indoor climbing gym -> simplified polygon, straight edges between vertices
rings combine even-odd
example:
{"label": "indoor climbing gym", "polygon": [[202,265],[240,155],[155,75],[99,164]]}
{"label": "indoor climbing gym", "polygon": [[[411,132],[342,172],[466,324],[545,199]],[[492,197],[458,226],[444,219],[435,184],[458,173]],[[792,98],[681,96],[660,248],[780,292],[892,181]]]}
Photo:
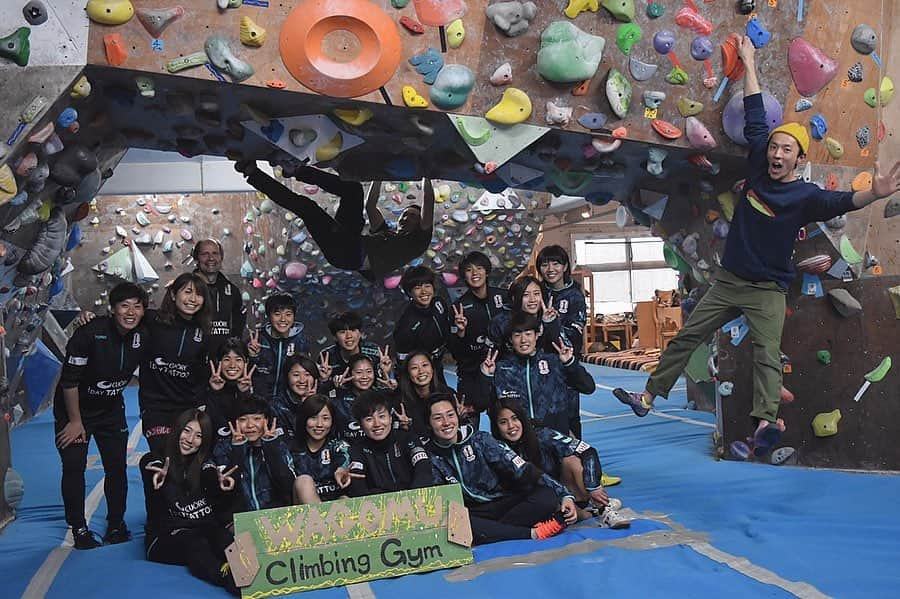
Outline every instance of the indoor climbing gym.
{"label": "indoor climbing gym", "polygon": [[13,599],[242,597],[389,598],[797,597],[802,599],[891,597],[899,589],[900,519],[894,516],[900,487],[900,328],[900,100],[900,2],[889,0],[1,0],[0,22],[0,597]]}

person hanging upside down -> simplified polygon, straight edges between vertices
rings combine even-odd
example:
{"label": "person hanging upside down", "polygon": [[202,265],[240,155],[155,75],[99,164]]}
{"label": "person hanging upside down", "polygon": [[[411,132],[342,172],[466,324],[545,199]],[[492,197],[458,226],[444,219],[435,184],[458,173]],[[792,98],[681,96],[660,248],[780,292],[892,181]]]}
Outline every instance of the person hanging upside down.
{"label": "person hanging upside down", "polygon": [[813,221],[824,221],[861,208],[900,190],[900,160],[885,174],[876,161],[871,189],[862,191],[828,191],[803,181],[796,172],[808,153],[809,136],[804,126],[795,122],[786,123],[769,132],[755,64],[755,49],[749,37],[744,36],[738,53],[746,68],[744,81],[745,135],[749,145],[748,170],[733,216],[721,268],[714,283],[694,309],[685,325],[669,344],[643,392],[637,393],[618,388],[612,393],[639,416],[646,416],[656,396],[666,397],[687,364],[695,348],[707,340],[720,327],[742,313],[746,317],[753,345],[753,409],[750,415],[755,421],[753,454],[763,458],[780,439],[785,426],[778,416],[782,384],[780,349],[786,302],[786,291],[796,275],[791,260],[796,237],[802,227]]}

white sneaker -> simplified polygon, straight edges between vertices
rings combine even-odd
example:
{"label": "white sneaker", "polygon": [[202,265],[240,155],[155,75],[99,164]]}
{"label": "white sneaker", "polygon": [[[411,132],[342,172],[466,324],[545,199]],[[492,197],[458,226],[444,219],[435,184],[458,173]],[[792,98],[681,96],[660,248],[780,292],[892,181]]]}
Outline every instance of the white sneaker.
{"label": "white sneaker", "polygon": [[632,520],[619,514],[618,511],[612,508],[612,501],[611,505],[604,510],[599,517],[601,527],[613,529],[618,529],[630,527]]}
{"label": "white sneaker", "polygon": [[620,498],[614,498],[610,497],[608,500],[608,508],[609,508],[615,511],[622,509],[623,504]]}

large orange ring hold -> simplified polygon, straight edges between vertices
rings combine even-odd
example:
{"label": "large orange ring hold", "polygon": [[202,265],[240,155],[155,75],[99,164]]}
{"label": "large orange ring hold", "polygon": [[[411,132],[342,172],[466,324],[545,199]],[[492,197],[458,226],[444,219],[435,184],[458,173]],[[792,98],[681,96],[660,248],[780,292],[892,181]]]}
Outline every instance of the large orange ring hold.
{"label": "large orange ring hold", "polygon": [[285,66],[294,78],[307,87],[319,93],[336,97],[357,97],[374,91],[385,85],[394,75],[401,61],[402,45],[397,25],[380,7],[367,0],[307,0],[294,8],[282,25],[280,32],[280,53]]}

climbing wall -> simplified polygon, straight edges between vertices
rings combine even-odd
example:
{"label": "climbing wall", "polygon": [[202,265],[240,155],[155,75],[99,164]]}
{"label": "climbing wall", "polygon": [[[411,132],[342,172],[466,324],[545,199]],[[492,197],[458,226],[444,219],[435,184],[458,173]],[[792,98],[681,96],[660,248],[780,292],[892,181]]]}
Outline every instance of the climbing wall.
{"label": "climbing wall", "polygon": [[[77,270],[67,278],[74,303],[95,310],[106,310],[108,290],[119,281],[137,279],[150,292],[152,304],[159,306],[165,284],[191,265],[190,253],[195,240],[213,237],[222,243],[225,254],[223,273],[243,288],[253,324],[265,321],[262,305],[266,296],[277,291],[293,293],[298,305],[297,315],[314,350],[332,342],[326,323],[332,314],[351,309],[361,314],[367,336],[380,342],[390,337],[394,324],[406,301],[399,287],[399,272],[372,284],[357,275],[331,267],[308,236],[303,221],[254,193],[193,195],[170,194],[131,196],[101,196],[91,204],[90,213],[79,225],[80,241],[69,257]],[[506,285],[525,268],[542,219],[532,211],[545,194],[526,192],[520,194],[491,194],[455,183],[437,181],[436,226],[431,246],[414,264],[425,264],[440,274],[444,287],[454,295],[462,284],[456,266],[464,254],[475,249],[486,253],[497,270],[493,283]],[[397,216],[405,205],[420,201],[422,191],[417,182],[385,182],[379,204],[383,213]],[[312,186],[286,181],[333,213],[337,206],[337,198]],[[138,250],[149,266],[135,271],[134,248]]]}
{"label": "climbing wall", "polygon": [[[874,470],[900,470],[900,452],[895,441],[900,430],[900,404],[897,400],[900,386],[900,368],[879,368],[887,357],[897,361],[897,341],[900,328],[900,287],[894,291],[894,304],[888,289],[900,285],[900,276],[861,279],[845,284],[832,280],[825,284],[825,292],[842,287],[861,303],[861,312],[847,316],[841,315],[828,299],[802,295],[792,290],[782,344],[785,360],[784,384],[794,397],[792,402],[782,402],[779,414],[788,428],[777,447],[786,448],[775,456],[792,453],[787,463],[809,466]],[[752,434],[753,426],[749,414],[752,408],[751,345],[747,337],[734,346],[730,333],[721,333],[719,341],[719,380],[733,382],[735,392],[721,399],[724,433],[719,449],[726,459],[737,459],[730,445]],[[872,381],[856,402],[856,397],[869,377]],[[816,433],[817,417],[825,425]]]}

